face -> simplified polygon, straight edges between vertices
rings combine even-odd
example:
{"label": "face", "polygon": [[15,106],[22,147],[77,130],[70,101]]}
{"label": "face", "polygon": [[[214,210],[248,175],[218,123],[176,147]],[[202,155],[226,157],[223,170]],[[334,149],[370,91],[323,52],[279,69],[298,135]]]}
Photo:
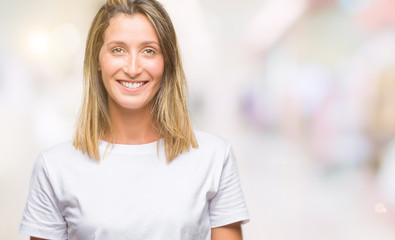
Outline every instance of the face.
{"label": "face", "polygon": [[132,16],[123,14],[118,14],[111,19],[108,27],[104,33],[104,42],[99,54],[99,70],[101,71],[103,82],[108,94],[108,100],[109,110],[115,107],[130,110],[136,110],[147,109],[148,104],[153,98],[157,92],[161,82],[164,69],[164,59],[160,47],[157,35],[153,27],[146,16],[142,14],[136,14]]}

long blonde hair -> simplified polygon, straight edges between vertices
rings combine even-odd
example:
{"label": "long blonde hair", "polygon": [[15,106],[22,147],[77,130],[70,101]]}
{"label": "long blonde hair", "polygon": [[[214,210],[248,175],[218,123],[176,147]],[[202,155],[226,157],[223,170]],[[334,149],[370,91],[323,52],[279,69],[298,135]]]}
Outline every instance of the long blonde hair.
{"label": "long blonde hair", "polygon": [[83,101],[76,127],[73,145],[79,150],[100,161],[99,144],[100,140],[107,134],[112,135],[112,128],[108,108],[108,96],[98,68],[99,51],[103,44],[104,33],[108,26],[110,19],[118,14],[124,14],[133,15],[139,13],[144,14],[152,24],[158,36],[162,53],[164,57],[165,67],[160,87],[157,93],[150,104],[153,118],[158,128],[158,138],[163,138],[165,149],[166,158],[169,163],[184,151],[189,151],[192,145],[193,149],[198,147],[192,128],[187,107],[187,87],[177,40],[173,25],[167,13],[160,3],[154,0],[108,0],[100,9],[96,15],[89,31],[86,46],[84,64],[84,84]]}

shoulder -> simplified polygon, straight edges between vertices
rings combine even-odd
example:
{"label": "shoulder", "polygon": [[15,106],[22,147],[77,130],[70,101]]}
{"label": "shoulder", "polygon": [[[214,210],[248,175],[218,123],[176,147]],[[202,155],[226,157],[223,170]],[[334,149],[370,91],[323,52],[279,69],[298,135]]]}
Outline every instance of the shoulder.
{"label": "shoulder", "polygon": [[60,159],[69,158],[78,155],[82,155],[80,154],[82,153],[75,149],[73,145],[71,140],[64,142],[53,146],[41,152],[42,157],[45,159]]}
{"label": "shoulder", "polygon": [[211,133],[195,130],[194,133],[195,133],[196,141],[198,142],[199,146],[199,148],[205,148],[203,149],[209,148],[222,149],[226,150],[226,149],[230,148],[230,144],[227,140],[223,138],[218,136]]}
{"label": "shoulder", "polygon": [[49,148],[48,148],[41,152],[43,153],[48,154],[56,154],[60,152],[64,152],[73,151],[71,150],[75,149],[73,145],[71,140],[66,141],[61,143],[59,143]]}
{"label": "shoulder", "polygon": [[225,139],[216,135],[209,133],[195,130],[194,132],[198,144],[198,148],[197,151],[207,153],[225,155],[229,154],[231,150],[231,146],[229,142]]}
{"label": "shoulder", "polygon": [[78,164],[82,164],[86,163],[93,162],[93,161],[80,151],[75,148],[71,140],[64,142],[56,145],[41,152],[39,158],[42,162],[42,164],[46,167],[48,171],[53,170],[51,171],[63,169],[67,169],[74,166]]}

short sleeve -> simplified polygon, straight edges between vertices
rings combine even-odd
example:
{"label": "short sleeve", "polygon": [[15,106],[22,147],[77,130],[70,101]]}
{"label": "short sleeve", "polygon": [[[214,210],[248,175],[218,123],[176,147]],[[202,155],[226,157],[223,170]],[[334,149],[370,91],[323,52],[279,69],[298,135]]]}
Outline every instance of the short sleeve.
{"label": "short sleeve", "polygon": [[217,193],[210,202],[209,206],[211,226],[213,228],[223,226],[240,221],[244,224],[248,222],[249,218],[247,209],[242,191],[238,173],[237,163],[232,150],[230,146],[228,146],[224,160]]}
{"label": "short sleeve", "polygon": [[41,154],[36,161],[34,166],[30,183],[30,189],[22,220],[19,227],[19,232],[31,236],[47,239],[60,240],[64,240],[68,238],[67,233],[67,224],[58,206],[55,194],[48,176],[43,154]]}

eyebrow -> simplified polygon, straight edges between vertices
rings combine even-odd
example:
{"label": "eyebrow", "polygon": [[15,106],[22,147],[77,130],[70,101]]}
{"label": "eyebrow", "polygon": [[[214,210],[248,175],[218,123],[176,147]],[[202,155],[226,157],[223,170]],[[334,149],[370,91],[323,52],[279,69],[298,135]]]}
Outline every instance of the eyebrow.
{"label": "eyebrow", "polygon": [[[144,41],[138,44],[140,45],[144,45],[155,44],[159,46],[160,48],[160,44],[158,42],[154,41]],[[107,45],[107,46],[113,44],[127,45],[126,44],[126,43],[122,41],[114,40],[115,41],[110,41]]]}

